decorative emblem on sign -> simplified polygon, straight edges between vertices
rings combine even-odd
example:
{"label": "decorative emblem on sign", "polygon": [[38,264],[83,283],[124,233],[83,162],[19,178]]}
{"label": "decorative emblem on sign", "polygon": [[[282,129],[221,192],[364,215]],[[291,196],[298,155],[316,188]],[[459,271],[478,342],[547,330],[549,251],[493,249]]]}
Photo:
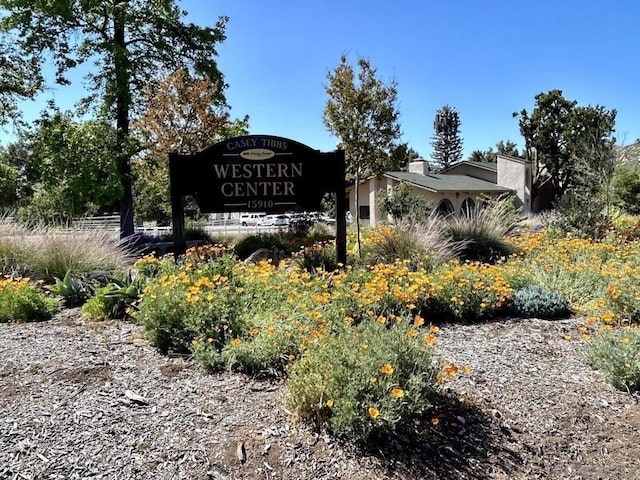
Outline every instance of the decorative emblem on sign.
{"label": "decorative emblem on sign", "polygon": [[270,159],[276,155],[274,151],[266,149],[258,148],[253,148],[240,152],[240,157],[247,160],[252,160],[257,161]]}

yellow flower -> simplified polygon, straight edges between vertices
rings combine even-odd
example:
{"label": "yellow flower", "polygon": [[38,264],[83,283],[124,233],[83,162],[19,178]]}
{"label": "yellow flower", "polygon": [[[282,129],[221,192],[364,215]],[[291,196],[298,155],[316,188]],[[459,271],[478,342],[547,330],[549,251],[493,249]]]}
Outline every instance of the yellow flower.
{"label": "yellow flower", "polygon": [[380,368],[380,372],[386,374],[390,375],[392,374],[394,370],[392,366],[389,364],[385,364]]}
{"label": "yellow flower", "polygon": [[404,397],[404,392],[402,389],[398,388],[394,388],[391,393],[393,393],[391,394],[397,398],[401,398]]}
{"label": "yellow flower", "polygon": [[439,419],[435,417],[434,416],[431,420],[431,422],[433,426],[437,426],[439,423]]}
{"label": "yellow flower", "polygon": [[329,408],[332,408],[334,404],[334,401],[332,399],[328,399],[326,402],[326,406]]}
{"label": "yellow flower", "polygon": [[232,340],[230,342],[232,346],[236,346],[243,342],[240,340],[242,339],[236,338]]}
{"label": "yellow flower", "polygon": [[377,322],[381,324],[387,323],[385,322],[387,321],[386,317],[382,316],[378,316],[377,318]]}
{"label": "yellow flower", "polygon": [[195,339],[191,341],[192,345],[194,345],[194,346],[198,344],[198,340]]}
{"label": "yellow flower", "polygon": [[622,343],[625,345],[628,345],[630,343],[630,339],[627,337],[626,337],[622,339]]}
{"label": "yellow flower", "polygon": [[372,383],[376,383],[377,381],[377,377],[373,376],[370,377],[370,382]]}
{"label": "yellow flower", "polygon": [[572,336],[570,335],[565,335],[563,338],[568,341],[570,341],[572,338]]}
{"label": "yellow flower", "polygon": [[361,348],[363,349],[367,349],[368,348],[368,344],[361,344]]}
{"label": "yellow flower", "polygon": [[368,412],[371,418],[375,419],[379,416],[379,412],[376,408],[372,407],[369,407]]}
{"label": "yellow flower", "polygon": [[414,329],[409,329],[409,331],[407,333],[408,336],[411,337],[415,337],[417,335],[417,331]]}
{"label": "yellow flower", "polygon": [[419,327],[423,325],[425,323],[424,318],[420,317],[422,316],[417,315],[414,319],[414,326]]}
{"label": "yellow flower", "polygon": [[213,338],[209,337],[208,339],[207,337],[207,342],[210,343],[212,343],[213,342]]}
{"label": "yellow flower", "polygon": [[430,328],[430,332],[433,333],[438,333],[440,330],[441,329],[437,326],[431,326]]}

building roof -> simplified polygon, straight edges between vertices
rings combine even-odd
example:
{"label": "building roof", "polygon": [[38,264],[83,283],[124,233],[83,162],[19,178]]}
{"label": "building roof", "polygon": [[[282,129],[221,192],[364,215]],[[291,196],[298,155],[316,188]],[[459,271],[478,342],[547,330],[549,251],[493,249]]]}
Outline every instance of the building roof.
{"label": "building roof", "polygon": [[412,184],[416,186],[436,193],[455,192],[473,192],[496,193],[505,193],[512,191],[507,188],[499,186],[494,183],[465,175],[435,174],[430,174],[424,175],[413,173],[394,171],[385,173],[384,176],[400,181],[404,181]]}
{"label": "building roof", "polygon": [[441,170],[440,173],[447,172],[456,168],[463,165],[467,165],[487,170],[494,172],[497,172],[497,162],[481,162],[465,160],[454,164],[446,168]]}

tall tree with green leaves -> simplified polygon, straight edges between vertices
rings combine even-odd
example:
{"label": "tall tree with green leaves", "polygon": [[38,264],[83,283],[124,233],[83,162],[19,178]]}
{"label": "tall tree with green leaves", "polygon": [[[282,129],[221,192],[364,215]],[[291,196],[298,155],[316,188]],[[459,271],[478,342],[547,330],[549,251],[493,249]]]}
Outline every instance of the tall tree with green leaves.
{"label": "tall tree with green leaves", "polygon": [[460,136],[460,126],[461,124],[458,112],[455,108],[448,105],[445,105],[437,111],[434,122],[434,133],[432,140],[433,151],[431,156],[442,170],[458,162],[462,159],[462,150],[463,142]]}
{"label": "tall tree with green leaves", "polygon": [[17,40],[14,35],[0,34],[0,127],[12,121],[19,121],[20,113],[17,107],[19,101],[33,98],[36,93],[41,90],[43,83],[42,75],[38,73],[38,66],[41,60],[39,52],[33,52],[26,57],[16,46]]}
{"label": "tall tree with green leaves", "polygon": [[67,221],[81,216],[112,212],[121,196],[122,190],[115,165],[112,160],[116,147],[116,133],[114,128],[109,122],[98,120],[78,122],[70,115],[55,110],[45,113],[35,124],[35,128],[21,136],[28,153],[29,179],[30,195],[21,197],[20,214],[32,220],[52,221],[57,220]]}
{"label": "tall tree with green leaves", "polygon": [[553,202],[559,200],[567,190],[581,184],[587,176],[585,170],[612,172],[611,160],[613,147],[615,143],[614,133],[616,110],[608,110],[601,106],[578,106],[577,101],[565,99],[561,91],[557,89],[535,95],[535,106],[530,114],[525,108],[519,113],[513,113],[519,120],[520,131],[525,140],[525,154],[533,163],[533,178],[532,195],[535,200],[540,186],[546,182],[551,182]]}
{"label": "tall tree with green leaves", "polygon": [[492,147],[485,151],[479,150],[474,150],[468,158],[469,161],[493,163],[497,162],[497,154],[510,155],[508,156],[519,157],[524,156],[518,151],[517,144],[509,140],[505,141],[501,141],[496,144],[496,151],[494,151]]}
{"label": "tall tree with green leaves", "polygon": [[388,85],[378,78],[376,70],[367,59],[359,58],[356,63],[356,68],[348,62],[347,57],[343,55],[338,66],[327,77],[329,82],[325,89],[329,97],[323,115],[323,120],[327,129],[339,139],[340,147],[344,149],[347,168],[347,179],[354,182],[356,205],[356,221],[358,253],[361,251],[360,238],[359,182],[371,175],[379,175],[388,170],[399,169],[398,162],[407,155],[397,153],[406,150],[402,148],[399,139],[401,135],[397,105],[397,82],[391,81]]}
{"label": "tall tree with green leaves", "polygon": [[220,18],[214,26],[205,28],[183,21],[186,13],[179,8],[174,0],[68,0],[46,1],[20,0],[0,0],[0,8],[5,11],[0,21],[0,32],[17,32],[19,53],[28,59],[41,54],[51,57],[56,66],[56,82],[63,84],[70,83],[64,74],[78,65],[90,62],[95,66],[88,77],[93,93],[89,99],[97,100],[115,122],[117,138],[116,163],[123,189],[120,205],[121,236],[128,236],[134,233],[131,159],[134,151],[131,147],[129,131],[133,110],[144,86],[162,66],[170,70],[186,68],[208,77],[219,83],[222,98],[224,82],[215,60],[217,44],[224,40],[225,18]]}

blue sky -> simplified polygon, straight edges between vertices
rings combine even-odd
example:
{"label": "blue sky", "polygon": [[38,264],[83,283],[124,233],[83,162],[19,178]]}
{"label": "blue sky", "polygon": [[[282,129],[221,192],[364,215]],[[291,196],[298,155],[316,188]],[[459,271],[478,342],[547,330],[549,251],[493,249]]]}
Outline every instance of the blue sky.
{"label": "blue sky", "polygon": [[[338,65],[341,55],[346,53],[353,64],[358,57],[368,57],[383,81],[397,80],[402,139],[426,158],[430,157],[435,111],[447,103],[457,109],[460,115],[465,158],[475,149],[487,149],[500,140],[511,140],[524,146],[513,112],[533,108],[535,94],[557,88],[581,105],[601,105],[617,111],[616,135],[620,143],[628,144],[640,137],[640,58],[640,36],[637,32],[640,4],[637,0],[596,1],[590,0],[453,0],[439,1],[397,0],[393,2],[354,0],[301,1],[297,0],[182,0],[179,5],[189,12],[189,20],[202,25],[212,25],[220,15],[230,16],[226,40],[219,48],[219,65],[229,86],[226,94],[234,117],[250,116],[250,132],[285,136],[324,151],[333,150],[337,142],[327,131],[321,120],[326,100],[327,73]],[[54,97],[61,107],[82,95],[79,81],[71,87],[58,87],[24,110],[32,118],[44,104],[43,99]]]}

